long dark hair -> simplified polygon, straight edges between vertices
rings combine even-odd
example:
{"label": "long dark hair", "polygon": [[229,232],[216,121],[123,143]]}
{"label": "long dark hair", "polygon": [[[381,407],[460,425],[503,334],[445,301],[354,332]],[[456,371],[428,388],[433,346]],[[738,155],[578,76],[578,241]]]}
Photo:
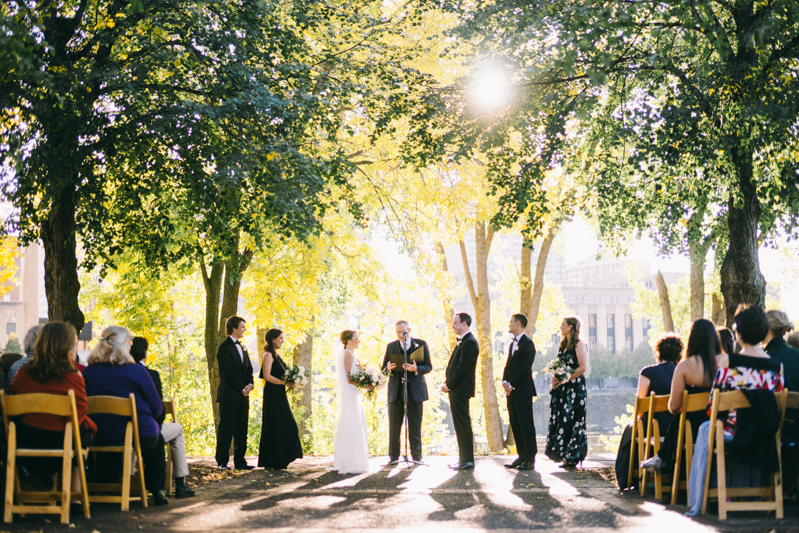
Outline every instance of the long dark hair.
{"label": "long dark hair", "polygon": [[693,323],[689,336],[685,354],[686,358],[694,356],[699,357],[703,361],[704,379],[704,383],[709,386],[713,383],[716,371],[716,357],[721,351],[721,347],[719,337],[715,326],[711,321],[704,319],[699,319]]}
{"label": "long dark hair", "polygon": [[580,341],[580,335],[581,323],[578,317],[574,316],[566,316],[564,319],[568,325],[572,325],[571,338],[564,336],[560,343],[559,348],[564,351],[574,350]]}
{"label": "long dark hair", "polygon": [[275,328],[271,328],[266,332],[265,337],[265,342],[264,351],[271,353],[275,358],[276,354],[274,344],[274,340],[280,336],[284,332],[282,330]]}

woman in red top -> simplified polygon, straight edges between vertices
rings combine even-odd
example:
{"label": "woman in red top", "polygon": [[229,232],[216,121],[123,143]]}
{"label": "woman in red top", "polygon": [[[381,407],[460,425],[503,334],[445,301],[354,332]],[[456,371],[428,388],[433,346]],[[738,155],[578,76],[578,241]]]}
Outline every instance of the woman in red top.
{"label": "woman in red top", "polygon": [[[49,322],[41,328],[36,341],[33,359],[29,364],[21,367],[9,389],[9,394],[43,393],[67,395],[69,390],[73,390],[75,395],[82,446],[88,448],[98,428],[88,416],[88,405],[84,380],[71,361],[77,349],[77,337],[73,326],[58,322]],[[17,447],[38,449],[61,448],[63,444],[65,425],[70,420],[66,417],[44,414],[29,414],[21,417],[17,424]],[[27,461],[20,460],[20,464],[45,483],[49,483],[54,473],[61,470],[61,460],[57,458],[33,458]],[[77,467],[73,467],[72,488],[74,492],[80,491],[79,477],[77,471]]]}

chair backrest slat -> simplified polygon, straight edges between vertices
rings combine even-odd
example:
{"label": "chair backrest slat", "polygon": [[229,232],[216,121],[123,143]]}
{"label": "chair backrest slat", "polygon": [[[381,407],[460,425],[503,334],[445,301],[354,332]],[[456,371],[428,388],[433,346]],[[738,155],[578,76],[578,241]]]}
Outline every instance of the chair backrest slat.
{"label": "chair backrest slat", "polygon": [[718,411],[728,411],[732,409],[741,409],[751,407],[751,405],[743,391],[739,390],[723,392],[720,393],[718,390],[714,392],[719,395],[718,404]]}
{"label": "chair backrest slat", "polygon": [[111,396],[93,396],[88,398],[88,409],[89,415],[94,414],[111,414],[121,416],[133,417],[135,410],[135,398],[132,392],[128,398],[123,398]]}
{"label": "chair backrest slat", "polygon": [[687,394],[687,400],[683,402],[682,410],[686,412],[693,412],[706,410],[708,406],[710,393],[708,392],[701,393]]}
{"label": "chair backrest slat", "polygon": [[20,416],[30,414],[50,414],[58,416],[71,416],[72,412],[69,396],[67,395],[44,393],[28,393],[24,394],[5,395],[4,403],[4,411],[8,417]]}
{"label": "chair backrest slat", "polygon": [[786,409],[799,409],[799,392],[788,391],[787,396],[786,405]]}
{"label": "chair backrest slat", "polygon": [[662,412],[668,411],[668,403],[670,396],[668,395],[662,395],[660,396],[655,396],[653,400],[654,400],[653,412],[657,413]]}

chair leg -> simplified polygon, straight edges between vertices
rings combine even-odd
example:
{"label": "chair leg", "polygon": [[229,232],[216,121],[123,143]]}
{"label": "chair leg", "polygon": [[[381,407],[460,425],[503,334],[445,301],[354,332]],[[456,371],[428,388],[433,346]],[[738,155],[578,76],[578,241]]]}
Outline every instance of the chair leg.
{"label": "chair leg", "polygon": [[[701,509],[701,514],[704,515],[706,511],[708,496],[708,492],[712,461],[714,450],[713,448],[714,444],[715,428],[710,427],[708,433],[707,465],[704,480],[704,486],[703,499]],[[721,421],[716,423],[721,424]]]}
{"label": "chair leg", "polygon": [[723,520],[727,520],[727,501],[726,478],[726,466],[723,428],[720,424],[717,426],[716,437],[717,479],[718,509],[719,507],[719,519]]}
{"label": "chair leg", "polygon": [[779,466],[779,471],[773,474],[774,495],[776,507],[776,518],[781,520],[784,516],[782,480],[782,471],[781,448],[781,436],[777,435],[776,442]]}
{"label": "chair leg", "polygon": [[129,511],[130,499],[130,480],[131,456],[130,443],[132,438],[129,434],[126,439],[125,446],[123,453],[122,491],[121,511],[125,512]]}
{"label": "chair leg", "polygon": [[71,492],[71,487],[72,469],[71,465],[72,453],[72,426],[69,422],[65,427],[64,440],[64,453],[62,459],[62,477],[61,506],[61,524],[69,524]]}
{"label": "chair leg", "polygon": [[13,507],[16,471],[16,436],[15,425],[13,422],[9,424],[8,447],[5,500],[4,519],[4,523],[11,523],[13,519]]}
{"label": "chair leg", "polygon": [[676,452],[676,458],[673,470],[672,491],[671,498],[670,500],[671,504],[675,506],[680,483],[680,477],[683,443],[685,437],[683,424],[679,428]]}

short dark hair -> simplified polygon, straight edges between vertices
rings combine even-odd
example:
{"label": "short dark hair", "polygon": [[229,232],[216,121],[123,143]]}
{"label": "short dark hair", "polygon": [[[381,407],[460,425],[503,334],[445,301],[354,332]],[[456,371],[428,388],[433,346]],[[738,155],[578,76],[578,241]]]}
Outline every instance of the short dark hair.
{"label": "short dark hair", "polygon": [[130,350],[130,354],[137,363],[146,359],[148,349],[149,345],[148,341],[143,337],[133,337]]}
{"label": "short dark hair", "polygon": [[789,335],[786,342],[790,346],[794,348],[799,349],[799,332],[794,332]]}
{"label": "short dark hair", "polygon": [[466,325],[470,327],[472,322],[472,320],[471,316],[467,313],[463,312],[460,312],[455,314],[455,316],[458,316],[460,322],[466,323]]}
{"label": "short dark hair", "polygon": [[684,346],[682,339],[675,333],[668,332],[661,335],[655,342],[655,350],[658,355],[658,360],[661,362],[672,362],[677,363],[681,358]]}
{"label": "short dark hair", "polygon": [[740,336],[742,341],[750,345],[755,345],[763,341],[766,337],[770,328],[768,317],[763,309],[756,305],[740,304],[735,315],[733,328]]}
{"label": "short dark hair", "polygon": [[230,317],[226,321],[226,333],[228,336],[232,334],[233,331],[239,327],[242,322],[246,322],[246,320],[241,317],[235,315]]}
{"label": "short dark hair", "polygon": [[526,315],[522,313],[518,313],[513,315],[512,314],[512,319],[517,322],[521,324],[522,328],[526,328],[528,323],[528,319]]}

